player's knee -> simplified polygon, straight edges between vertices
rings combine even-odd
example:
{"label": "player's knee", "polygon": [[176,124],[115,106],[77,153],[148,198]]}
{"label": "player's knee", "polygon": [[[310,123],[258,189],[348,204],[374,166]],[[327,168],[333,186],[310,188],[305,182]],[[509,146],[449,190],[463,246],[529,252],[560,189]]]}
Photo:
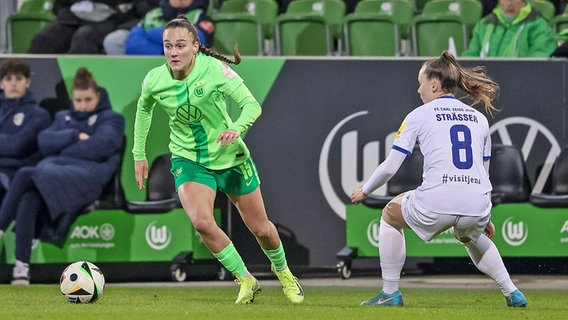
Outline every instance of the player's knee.
{"label": "player's knee", "polygon": [[271,236],[273,232],[273,225],[268,221],[265,223],[258,223],[250,226],[250,230],[253,235],[257,238],[267,238]]}
{"label": "player's knee", "polygon": [[405,226],[403,216],[402,218],[401,205],[393,200],[391,200],[385,207],[382,212],[382,219],[386,222],[392,226],[397,228],[401,228]]}
{"label": "player's knee", "polygon": [[192,224],[197,232],[202,235],[204,234],[208,234],[212,233],[215,228],[219,228],[218,227],[215,221],[216,220],[206,218],[196,217],[192,219],[191,220]]}

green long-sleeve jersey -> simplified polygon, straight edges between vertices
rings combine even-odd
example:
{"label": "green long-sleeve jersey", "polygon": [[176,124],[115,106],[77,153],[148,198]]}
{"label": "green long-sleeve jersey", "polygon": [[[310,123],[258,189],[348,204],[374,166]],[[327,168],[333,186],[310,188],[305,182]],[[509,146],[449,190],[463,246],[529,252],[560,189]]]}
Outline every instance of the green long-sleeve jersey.
{"label": "green long-sleeve jersey", "polygon": [[[185,157],[207,168],[216,170],[229,168],[241,164],[251,155],[241,137],[225,148],[215,140],[224,130],[233,129],[242,134],[247,131],[261,114],[261,107],[244,83],[241,77],[227,65],[214,58],[198,53],[194,67],[188,77],[183,80],[175,80],[167,63],[149,71],[142,84],[142,91],[138,100],[134,131],[134,143],[133,150],[134,160],[146,160],[145,150],[146,140],[152,119],[153,110],[156,105],[162,106],[169,118],[170,136],[169,150],[174,156]],[[233,122],[227,111],[226,97],[232,99],[241,109],[241,115]]]}

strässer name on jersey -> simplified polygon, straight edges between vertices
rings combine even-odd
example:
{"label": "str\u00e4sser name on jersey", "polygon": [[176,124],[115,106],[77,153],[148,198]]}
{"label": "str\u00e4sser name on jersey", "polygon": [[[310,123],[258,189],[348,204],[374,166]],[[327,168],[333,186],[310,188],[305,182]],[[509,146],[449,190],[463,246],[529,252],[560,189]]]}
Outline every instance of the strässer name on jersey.
{"label": "str\u00e4sser name on jersey", "polygon": [[478,123],[478,117],[474,114],[465,114],[462,112],[472,112],[474,110],[470,110],[462,108],[453,108],[441,107],[437,107],[433,110],[441,113],[435,113],[436,121],[466,121]]}

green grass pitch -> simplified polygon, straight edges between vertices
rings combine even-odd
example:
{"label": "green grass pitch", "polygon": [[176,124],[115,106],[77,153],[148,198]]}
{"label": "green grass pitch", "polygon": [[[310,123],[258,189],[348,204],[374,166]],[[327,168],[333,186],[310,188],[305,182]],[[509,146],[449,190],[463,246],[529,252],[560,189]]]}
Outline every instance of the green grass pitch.
{"label": "green grass pitch", "polygon": [[504,320],[525,319],[538,320],[568,319],[568,290],[523,290],[528,300],[528,307],[516,309],[507,307],[504,298],[497,289],[403,289],[405,304],[403,308],[384,307],[380,308],[358,306],[359,302],[375,295],[377,291],[373,288],[303,286],[306,293],[305,303],[298,305],[288,304],[279,287],[273,286],[264,287],[252,305],[233,305],[239,286],[215,286],[207,287],[143,285],[129,286],[118,284],[109,284],[100,300],[93,304],[77,305],[68,303],[60,293],[58,285],[35,285],[24,287],[0,285],[0,319],[94,319],[98,320],[117,319],[222,319],[226,320],[247,319],[292,319],[296,320],[309,319],[393,319],[397,320],[442,319],[462,320],[473,319],[497,319]]}

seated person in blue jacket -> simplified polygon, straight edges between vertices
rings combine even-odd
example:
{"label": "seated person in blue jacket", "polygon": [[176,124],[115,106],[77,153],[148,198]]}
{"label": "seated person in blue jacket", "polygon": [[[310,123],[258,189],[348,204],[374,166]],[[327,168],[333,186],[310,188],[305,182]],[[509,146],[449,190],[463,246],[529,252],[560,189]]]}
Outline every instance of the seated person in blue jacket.
{"label": "seated person in blue jacket", "polygon": [[18,58],[4,59],[0,67],[0,205],[9,185],[10,181],[18,169],[22,167],[35,165],[41,157],[37,144],[37,134],[50,125],[50,114],[44,109],[39,107],[33,95],[28,89],[31,83],[31,68],[25,60]]}
{"label": "seated person in blue jacket", "polygon": [[58,112],[51,126],[41,132],[38,137],[39,148],[44,158],[36,166],[23,168],[15,174],[0,210],[0,236],[7,228],[11,221],[15,220],[15,251],[16,262],[14,267],[12,284],[30,284],[30,263],[32,240],[38,238],[44,241],[56,243],[66,236],[69,226],[85,207],[91,204],[100,196],[105,185],[110,181],[120,165],[125,123],[123,116],[113,111],[106,90],[98,86],[91,73],[85,68],[78,68],[71,89],[72,103],[70,109]]}
{"label": "seated person in blue jacket", "polygon": [[178,15],[183,14],[196,26],[198,33],[200,43],[207,47],[211,47],[213,42],[214,24],[210,17],[206,16],[209,0],[162,0],[159,7],[152,10],[147,13],[141,23],[135,27],[129,32],[125,45],[125,53],[131,55],[163,55],[163,46],[162,33],[167,22],[177,17]]}

